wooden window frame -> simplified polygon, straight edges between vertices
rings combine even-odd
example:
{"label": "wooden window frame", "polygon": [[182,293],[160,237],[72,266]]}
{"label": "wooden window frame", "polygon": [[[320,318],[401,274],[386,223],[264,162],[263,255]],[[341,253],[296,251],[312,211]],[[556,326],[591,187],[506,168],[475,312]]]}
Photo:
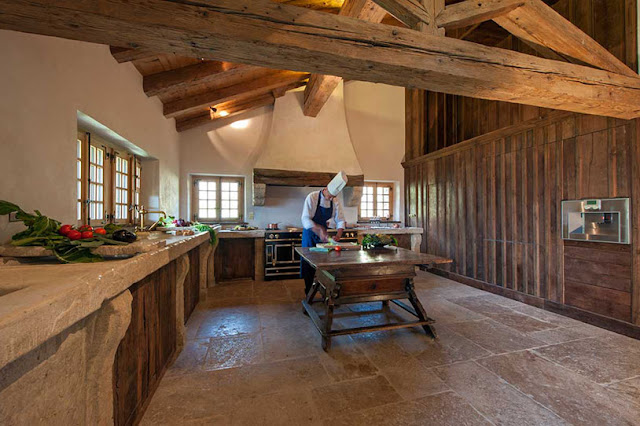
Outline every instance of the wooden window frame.
{"label": "wooden window frame", "polygon": [[[387,221],[393,221],[394,205],[394,188],[395,184],[392,182],[388,182],[366,181],[363,187],[373,187],[373,197],[374,217],[378,217],[382,220]],[[384,217],[378,216],[377,199],[377,191],[378,187],[385,187],[389,188],[389,217]],[[373,217],[363,217],[361,213],[361,208],[362,204],[361,201],[358,205],[358,221],[369,221],[373,219]]]}
{"label": "wooden window frame", "polygon": [[[142,168],[140,159],[126,150],[112,145],[99,138],[92,139],[91,133],[79,130],[76,138],[82,142],[82,172],[81,191],[82,195],[81,214],[81,220],[77,221],[78,225],[88,224],[93,225],[112,223],[123,224],[135,224],[139,217],[137,210],[136,193],[140,198],[141,176],[137,175],[139,170],[142,175]],[[104,173],[103,180],[103,200],[104,210],[102,220],[89,217],[90,204],[89,195],[90,178],[89,173],[90,162],[89,157],[90,150],[92,145],[104,150],[105,155],[103,166]],[[115,185],[116,181],[116,156],[128,161],[126,178],[127,182],[127,218],[116,219]]]}
{"label": "wooden window frame", "polygon": [[[192,176],[191,199],[192,199],[191,208],[191,216],[194,221],[198,221],[204,223],[210,223],[233,224],[244,223],[244,212],[245,190],[244,177],[236,176],[223,176],[213,175],[211,176],[203,175]],[[216,213],[217,217],[213,220],[206,218],[201,220],[197,214],[199,207],[199,196],[197,187],[200,180],[212,181],[216,181]],[[222,219],[221,215],[221,182],[235,182],[239,184],[238,206],[239,218]]]}

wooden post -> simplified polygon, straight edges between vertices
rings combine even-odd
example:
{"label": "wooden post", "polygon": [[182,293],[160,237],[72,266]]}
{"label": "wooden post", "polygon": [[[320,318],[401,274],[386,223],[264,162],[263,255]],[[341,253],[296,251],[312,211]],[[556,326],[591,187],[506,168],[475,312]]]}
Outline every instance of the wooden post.
{"label": "wooden post", "polygon": [[445,5],[445,0],[420,0],[421,5],[422,4],[429,14],[429,22],[419,22],[416,29],[420,31],[435,35],[444,36],[445,32],[444,28],[438,28],[436,22],[436,18],[440,12],[444,11]]}
{"label": "wooden post", "polygon": [[636,119],[633,127],[634,135],[631,146],[632,148],[632,177],[631,200],[631,229],[632,233],[631,237],[632,249],[632,322],[637,325],[640,325],[640,216],[640,119]]}

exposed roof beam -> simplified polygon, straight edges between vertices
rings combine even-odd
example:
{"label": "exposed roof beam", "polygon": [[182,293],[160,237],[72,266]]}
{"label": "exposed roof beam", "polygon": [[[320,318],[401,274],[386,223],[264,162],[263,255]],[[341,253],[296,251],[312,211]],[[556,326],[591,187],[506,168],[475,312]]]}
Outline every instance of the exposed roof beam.
{"label": "exposed roof beam", "polygon": [[436,22],[439,27],[450,29],[454,29],[474,25],[504,15],[525,4],[525,0],[467,0],[446,7],[436,18]]}
{"label": "exposed roof beam", "polygon": [[418,28],[419,23],[426,23],[434,20],[433,18],[420,2],[419,0],[372,0],[388,12],[397,19],[411,28]]}
{"label": "exposed roof beam", "polygon": [[[271,93],[267,93],[254,98],[240,101],[232,101],[216,105],[217,112],[206,111],[199,115],[195,116],[190,116],[183,118],[176,118],[176,128],[179,132],[219,120],[224,119],[265,106],[272,105],[275,101],[275,96]],[[223,110],[226,115],[219,115]]]}
{"label": "exposed roof beam", "polygon": [[175,100],[164,104],[164,114],[168,117],[175,117],[180,114],[228,101],[241,96],[247,97],[269,92],[276,88],[304,80],[310,76],[306,73],[288,71],[265,69],[263,75],[250,81],[246,81],[222,88],[201,93],[188,97]]}
{"label": "exposed roof beam", "polygon": [[215,61],[204,61],[196,64],[159,73],[145,76],[143,82],[144,91],[149,96],[161,95],[184,89],[197,84],[221,82],[248,71],[258,69],[255,67],[246,65]]}
{"label": "exposed roof beam", "polygon": [[[304,95],[303,113],[305,116],[316,117],[342,79],[336,76],[317,74],[312,74],[306,87]],[[380,22],[386,14],[385,10],[378,6],[370,0],[345,0],[345,1],[338,15],[352,17],[366,21],[373,22]]]}
{"label": "exposed roof beam", "polygon": [[495,17],[494,21],[515,36],[533,46],[538,45],[553,50],[569,60],[574,59],[608,71],[630,76],[637,76],[637,74],[611,53],[585,33],[546,4],[541,0],[527,0],[523,6],[515,9],[503,16]]}
{"label": "exposed roof beam", "polygon": [[135,61],[152,57],[157,56],[157,53],[151,51],[146,49],[140,48],[125,48],[114,46],[110,46],[110,51],[112,55],[118,63],[122,63]]}
{"label": "exposed roof beam", "polygon": [[137,44],[157,51],[189,56],[335,75],[345,78],[419,88],[447,93],[628,119],[640,116],[640,78],[625,76],[578,65],[558,62],[454,39],[429,35],[398,27],[391,27],[262,0],[202,0],[196,5],[186,0],[161,1],[103,0],[96,2],[69,0],[0,0],[0,28],[36,33],[119,46]]}

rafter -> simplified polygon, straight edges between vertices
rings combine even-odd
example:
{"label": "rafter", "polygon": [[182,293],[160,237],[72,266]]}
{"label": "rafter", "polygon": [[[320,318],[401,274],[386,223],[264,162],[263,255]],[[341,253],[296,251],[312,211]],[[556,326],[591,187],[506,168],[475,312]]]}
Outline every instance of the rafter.
{"label": "rafter", "polygon": [[[265,106],[272,105],[275,101],[275,96],[271,93],[266,93],[253,98],[237,101],[231,101],[215,105],[216,112],[208,111],[204,111],[200,114],[176,118],[176,128],[179,132],[196,127],[210,123],[214,121],[225,119]],[[220,114],[224,111],[224,115]]]}
{"label": "rafter", "polygon": [[188,97],[178,99],[164,104],[164,114],[168,117],[175,117],[180,114],[228,101],[232,100],[239,97],[247,97],[267,93],[276,88],[308,79],[309,75],[306,73],[279,70],[265,69],[261,76],[249,81],[245,81],[217,89],[211,90]]}
{"label": "rafter", "polygon": [[0,28],[36,33],[120,46],[142,45],[159,52],[173,52],[180,55],[335,75],[345,78],[420,88],[448,93],[628,119],[640,116],[640,79],[581,66],[553,61],[464,41],[424,34],[402,28],[369,23],[358,20],[260,0],[202,0],[195,5],[193,1],[181,0],[161,1],[102,0],[98,2],[66,0],[0,0]]}
{"label": "rafter", "polygon": [[[303,113],[305,116],[316,117],[342,79],[336,76],[317,74],[312,74],[306,87],[304,95]],[[372,0],[345,0],[345,1],[339,13],[342,16],[347,16],[371,22],[380,22],[387,12],[378,6]]]}
{"label": "rafter", "polygon": [[181,90],[185,90],[190,87],[199,84],[214,83],[224,84],[224,81],[232,80],[235,77],[241,77],[251,71],[259,68],[241,64],[235,64],[227,62],[211,61],[204,61],[199,63],[176,69],[146,76],[144,77],[143,86],[145,93],[149,96],[162,95]]}
{"label": "rafter", "polygon": [[473,25],[499,17],[508,13],[515,9],[524,5],[527,0],[468,0],[448,6],[436,17],[436,22],[439,27],[450,29],[454,29]]}
{"label": "rafter", "polygon": [[419,0],[372,0],[377,4],[384,9],[401,22],[411,28],[417,29],[420,23],[432,22],[434,17],[426,10]]}
{"label": "rafter", "polygon": [[122,63],[135,61],[145,59],[156,56],[158,54],[147,49],[139,48],[125,48],[113,46],[110,46],[110,53],[118,63]]}
{"label": "rafter", "polygon": [[575,59],[584,63],[609,71],[630,76],[637,76],[637,74],[602,46],[585,33],[546,4],[541,0],[526,0],[524,5],[513,10],[506,15],[494,18],[495,22],[517,37],[531,45],[540,45],[556,52],[569,60]]}

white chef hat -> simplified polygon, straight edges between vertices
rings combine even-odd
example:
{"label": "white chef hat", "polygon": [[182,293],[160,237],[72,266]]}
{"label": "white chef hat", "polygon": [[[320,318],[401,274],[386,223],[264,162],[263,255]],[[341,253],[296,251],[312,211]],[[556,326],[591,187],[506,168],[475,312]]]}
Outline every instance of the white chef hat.
{"label": "white chef hat", "polygon": [[348,180],[346,173],[344,171],[340,171],[331,181],[327,186],[328,190],[331,195],[336,196],[340,193],[347,184]]}

